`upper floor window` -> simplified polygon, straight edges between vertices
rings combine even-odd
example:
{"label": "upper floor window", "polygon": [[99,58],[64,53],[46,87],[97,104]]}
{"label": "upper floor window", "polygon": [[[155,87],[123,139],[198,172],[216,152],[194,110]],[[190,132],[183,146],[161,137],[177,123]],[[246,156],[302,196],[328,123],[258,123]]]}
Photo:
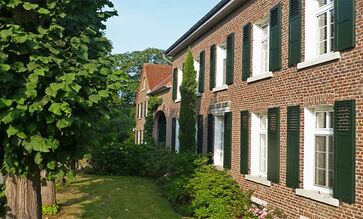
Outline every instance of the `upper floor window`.
{"label": "upper floor window", "polygon": [[305,59],[310,60],[322,55],[330,53],[334,51],[335,47],[334,43],[335,31],[334,27],[335,25],[335,17],[334,0],[306,0],[305,19],[305,23],[309,25],[305,25]]}
{"label": "upper floor window", "polygon": [[178,69],[177,80],[178,84],[177,82],[177,101],[180,101],[181,99],[180,87],[182,83],[183,77],[183,73],[182,69]]}
{"label": "upper floor window", "polygon": [[227,57],[227,52],[226,43],[223,43],[223,44],[217,47],[217,62],[216,81],[216,88],[223,87],[221,86],[226,85],[226,75],[227,69],[226,71]]}
{"label": "upper floor window", "polygon": [[269,34],[270,30],[269,23],[269,18],[265,18],[253,25],[253,71],[252,76],[255,76],[269,72]]}
{"label": "upper floor window", "polygon": [[198,60],[194,60],[194,68],[196,72],[196,78],[197,86],[197,90],[198,92],[199,82],[198,84],[199,79],[200,67],[200,61]]}

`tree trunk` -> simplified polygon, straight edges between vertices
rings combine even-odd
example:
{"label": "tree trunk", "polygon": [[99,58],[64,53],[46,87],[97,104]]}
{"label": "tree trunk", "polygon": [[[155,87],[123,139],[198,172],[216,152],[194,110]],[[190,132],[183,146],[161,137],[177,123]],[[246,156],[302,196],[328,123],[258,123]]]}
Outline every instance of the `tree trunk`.
{"label": "tree trunk", "polygon": [[38,171],[34,176],[22,177],[12,174],[7,174],[5,181],[5,193],[7,198],[6,211],[6,219],[41,219],[41,197],[40,178],[40,174]]}
{"label": "tree trunk", "polygon": [[56,193],[55,180],[45,180],[47,181],[43,184],[42,185],[41,189],[42,205],[51,205],[56,204]]}

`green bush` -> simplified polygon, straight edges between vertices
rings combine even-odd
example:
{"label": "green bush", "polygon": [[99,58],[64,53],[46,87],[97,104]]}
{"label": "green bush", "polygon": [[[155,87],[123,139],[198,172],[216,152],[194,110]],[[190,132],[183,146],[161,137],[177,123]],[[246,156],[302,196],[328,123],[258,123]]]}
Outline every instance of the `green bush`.
{"label": "green bush", "polygon": [[51,205],[43,205],[42,208],[42,215],[51,216],[52,216],[56,215],[59,211],[60,209],[58,204],[55,204]]}
{"label": "green bush", "polygon": [[237,183],[224,171],[217,170],[211,165],[200,165],[192,175],[176,179],[169,183],[165,191],[168,199],[177,211],[184,215],[199,218],[234,218],[249,214],[248,211],[251,205],[250,198],[251,193],[244,194]]}

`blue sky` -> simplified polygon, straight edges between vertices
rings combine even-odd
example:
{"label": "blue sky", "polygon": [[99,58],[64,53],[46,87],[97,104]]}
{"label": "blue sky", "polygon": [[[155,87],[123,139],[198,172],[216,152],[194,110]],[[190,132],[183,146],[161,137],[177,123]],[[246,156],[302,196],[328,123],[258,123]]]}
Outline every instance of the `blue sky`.
{"label": "blue sky", "polygon": [[170,46],[192,26],[221,0],[133,0],[113,0],[114,5],[119,15],[108,20],[107,24],[106,36],[112,41],[114,49],[112,53],[123,53],[129,51],[143,50],[150,47],[166,49]]}

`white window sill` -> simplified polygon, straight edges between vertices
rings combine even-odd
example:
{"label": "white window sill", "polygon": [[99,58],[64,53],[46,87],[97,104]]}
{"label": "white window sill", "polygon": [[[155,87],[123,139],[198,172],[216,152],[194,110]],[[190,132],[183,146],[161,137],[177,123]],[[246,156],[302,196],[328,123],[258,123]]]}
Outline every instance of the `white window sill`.
{"label": "white window sill", "polygon": [[247,79],[247,83],[250,83],[265,79],[267,79],[273,77],[273,73],[271,72],[266,72],[268,73],[259,74],[255,76],[253,76]]}
{"label": "white window sill", "polygon": [[200,97],[202,94],[198,92],[196,92],[196,97]]}
{"label": "white window sill", "polygon": [[318,191],[301,189],[296,189],[296,193],[299,197],[300,196],[307,198],[323,203],[327,204],[332,206],[339,207],[339,200],[334,198],[329,194],[327,194],[319,193]]}
{"label": "white window sill", "polygon": [[221,91],[226,90],[228,89],[228,85],[222,85],[222,86],[214,88],[213,87],[213,92],[217,92]]}
{"label": "white window sill", "polygon": [[325,54],[317,57],[311,60],[306,60],[308,61],[302,62],[297,64],[297,69],[299,70],[313,66],[321,64],[327,62],[339,59],[341,59],[341,57],[340,52],[333,52],[331,53]]}
{"label": "white window sill", "polygon": [[251,200],[252,202],[262,206],[267,206],[268,203],[265,201],[254,196],[251,196]]}
{"label": "white window sill", "polygon": [[181,101],[181,98],[179,98],[175,100],[176,103]]}
{"label": "white window sill", "polygon": [[271,185],[271,181],[267,180],[266,178],[258,176],[246,175],[245,174],[245,179],[249,181],[250,181],[263,185],[268,186],[270,187]]}

